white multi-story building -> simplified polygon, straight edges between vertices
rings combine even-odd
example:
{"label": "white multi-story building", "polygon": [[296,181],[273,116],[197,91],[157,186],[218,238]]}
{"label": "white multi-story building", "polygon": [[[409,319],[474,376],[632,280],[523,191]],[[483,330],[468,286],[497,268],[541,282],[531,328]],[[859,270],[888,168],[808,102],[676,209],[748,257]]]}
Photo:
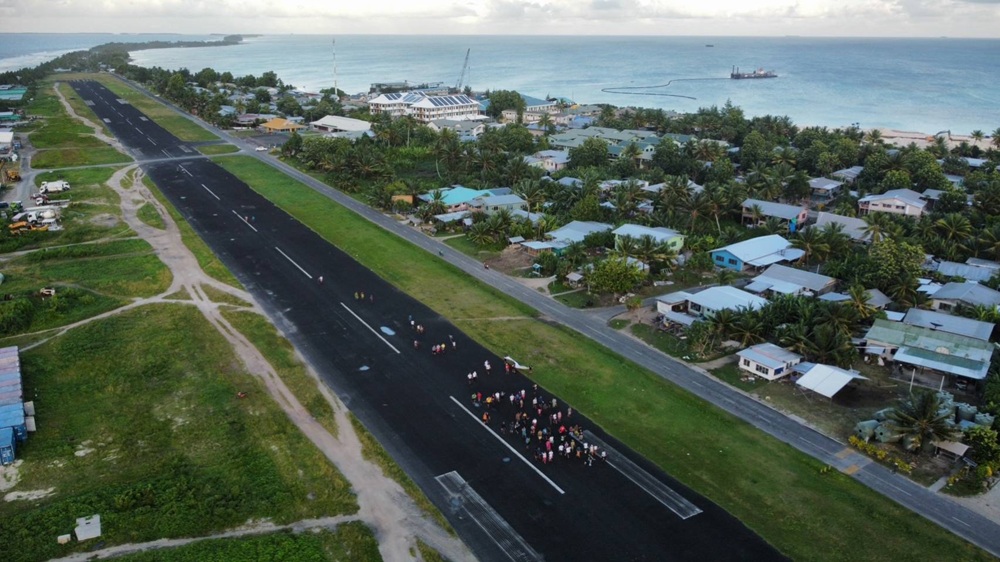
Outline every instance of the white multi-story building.
{"label": "white multi-story building", "polygon": [[464,94],[451,95],[429,95],[419,92],[401,92],[382,94],[368,102],[372,115],[385,114],[395,117],[409,115],[424,123],[440,119],[463,120],[479,118],[480,114],[480,106],[479,102]]}

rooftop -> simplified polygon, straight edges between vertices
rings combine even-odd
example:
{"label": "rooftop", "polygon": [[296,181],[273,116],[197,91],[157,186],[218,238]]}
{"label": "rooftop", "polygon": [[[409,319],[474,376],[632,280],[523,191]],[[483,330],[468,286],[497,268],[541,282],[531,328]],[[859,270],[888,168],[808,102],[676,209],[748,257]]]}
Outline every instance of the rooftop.
{"label": "rooftop", "polygon": [[951,282],[946,284],[935,292],[931,297],[936,300],[957,300],[975,306],[975,305],[994,306],[1000,305],[1000,293],[983,285],[977,283],[971,282],[960,283],[956,282]]}
{"label": "rooftop", "polygon": [[624,224],[613,231],[614,234],[620,236],[627,236],[638,239],[644,236],[650,236],[658,243],[664,243],[682,235],[677,231],[663,227],[650,227],[633,224]]}
{"label": "rooftop", "polygon": [[738,309],[758,310],[767,304],[767,300],[742,290],[729,286],[714,286],[690,295],[686,300],[711,310]]}
{"label": "rooftop", "polygon": [[803,255],[802,251],[791,248],[791,243],[779,235],[767,235],[750,239],[714,250],[712,252],[726,251],[747,264],[760,267],[783,261],[793,261]]}
{"label": "rooftop", "polygon": [[984,379],[988,370],[994,346],[990,343],[966,336],[946,332],[877,318],[865,337],[870,343],[876,342],[899,348],[895,355],[894,360],[959,376],[976,379]]}
{"label": "rooftop", "polygon": [[792,220],[797,218],[803,211],[804,207],[790,205],[748,198],[742,204],[744,210],[749,209],[755,206],[759,207],[764,216],[780,218],[786,220]]}
{"label": "rooftop", "polygon": [[843,233],[858,241],[866,240],[869,237],[864,232],[868,225],[861,219],[853,217],[849,217],[826,212],[819,212],[815,226],[821,228],[828,224],[838,224],[843,225]]}
{"label": "rooftop", "polygon": [[750,360],[773,369],[781,368],[792,362],[800,361],[802,356],[771,343],[762,343],[737,352],[738,357]]}
{"label": "rooftop", "polygon": [[984,341],[989,341],[995,327],[993,323],[985,322],[934,311],[915,308],[911,308],[906,313],[902,321],[904,324],[923,327],[929,329],[968,337]]}
{"label": "rooftop", "polygon": [[548,237],[558,241],[577,242],[582,242],[587,235],[597,232],[607,231],[613,229],[612,225],[604,223],[589,221],[573,221],[564,226],[548,233]]}
{"label": "rooftop", "polygon": [[792,283],[816,292],[820,291],[835,283],[837,279],[823,275],[778,264],[772,265],[754,279],[759,281],[761,278]]}

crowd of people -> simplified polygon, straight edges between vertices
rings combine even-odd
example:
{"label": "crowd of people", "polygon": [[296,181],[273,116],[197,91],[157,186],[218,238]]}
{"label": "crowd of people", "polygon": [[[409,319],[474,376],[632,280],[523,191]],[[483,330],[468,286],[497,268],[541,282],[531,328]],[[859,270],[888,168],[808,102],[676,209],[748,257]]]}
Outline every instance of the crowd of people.
{"label": "crowd of people", "polygon": [[[573,420],[573,407],[562,408],[555,397],[548,398],[541,393],[537,384],[533,384],[530,391],[524,388],[510,392],[501,387],[510,387],[515,380],[509,376],[517,373],[516,368],[504,359],[504,376],[493,377],[493,364],[487,359],[482,362],[483,380],[481,384],[479,368],[467,372],[465,378],[469,387],[473,389],[470,397],[474,408],[483,410],[479,416],[482,422],[491,428],[495,427],[506,440],[514,440],[532,455],[537,462],[547,465],[561,459],[565,461],[575,460],[589,467],[597,460],[607,460],[607,453],[595,445],[587,442],[583,428]],[[427,330],[410,315],[407,322],[414,333],[413,348],[419,350]],[[448,342],[433,343],[430,348],[432,355],[444,355],[449,349],[457,351],[457,342],[452,335],[448,335]],[[489,387],[489,392],[479,387]]]}
{"label": "crowd of people", "polygon": [[[525,389],[509,393],[503,390],[497,390],[491,393],[475,392],[471,394],[473,407],[484,409],[481,418],[484,424],[492,427],[495,417],[501,419],[498,428],[500,434],[521,444],[531,453],[536,461],[545,464],[555,463],[557,459],[575,459],[590,467],[595,460],[607,460],[607,453],[596,446],[587,442],[582,426],[574,421],[572,407],[560,408],[558,400],[554,397],[550,400],[540,393],[536,383],[530,393]],[[479,378],[474,370],[467,376],[470,385],[474,385]]]}

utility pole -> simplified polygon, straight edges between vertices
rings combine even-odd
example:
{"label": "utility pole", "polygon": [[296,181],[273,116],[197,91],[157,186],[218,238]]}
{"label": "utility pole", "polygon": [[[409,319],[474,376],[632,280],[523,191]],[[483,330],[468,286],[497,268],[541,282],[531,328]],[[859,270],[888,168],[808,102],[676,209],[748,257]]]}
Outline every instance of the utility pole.
{"label": "utility pole", "polygon": [[334,37],[332,41],[333,53],[333,59],[334,97],[339,103],[338,75],[337,77],[336,47],[336,43]]}

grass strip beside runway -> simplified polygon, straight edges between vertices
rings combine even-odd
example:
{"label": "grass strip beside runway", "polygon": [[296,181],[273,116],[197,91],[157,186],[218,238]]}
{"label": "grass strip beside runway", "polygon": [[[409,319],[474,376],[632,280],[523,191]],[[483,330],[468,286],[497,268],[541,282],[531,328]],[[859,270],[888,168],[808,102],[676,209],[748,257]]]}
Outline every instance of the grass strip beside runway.
{"label": "grass strip beside runway", "polygon": [[534,317],[536,313],[525,305],[473,280],[466,274],[371,223],[267,165],[248,157],[220,158],[218,163],[373,271],[453,321],[463,331],[500,355],[509,354],[534,367],[533,378],[676,478],[716,502],[793,559],[816,560],[948,559],[991,560],[990,555],[842,474],[822,471],[824,465],[656,376],[570,330],[530,318],[499,323],[489,319],[503,317]]}
{"label": "grass strip beside runway", "polygon": [[[44,560],[89,548],[91,543],[57,544],[54,537],[71,531],[74,518],[99,512],[102,518],[102,541],[112,544],[201,535],[246,524],[247,520],[268,518],[278,524],[322,516],[356,513],[357,505],[349,483],[288,419],[256,378],[245,372],[227,342],[192,305],[150,305],[88,324],[21,355],[26,383],[38,409],[39,427],[19,452],[20,490],[50,490],[39,500],[0,502],[0,544],[5,545],[8,562]],[[247,398],[237,398],[239,390],[247,393]]]}

